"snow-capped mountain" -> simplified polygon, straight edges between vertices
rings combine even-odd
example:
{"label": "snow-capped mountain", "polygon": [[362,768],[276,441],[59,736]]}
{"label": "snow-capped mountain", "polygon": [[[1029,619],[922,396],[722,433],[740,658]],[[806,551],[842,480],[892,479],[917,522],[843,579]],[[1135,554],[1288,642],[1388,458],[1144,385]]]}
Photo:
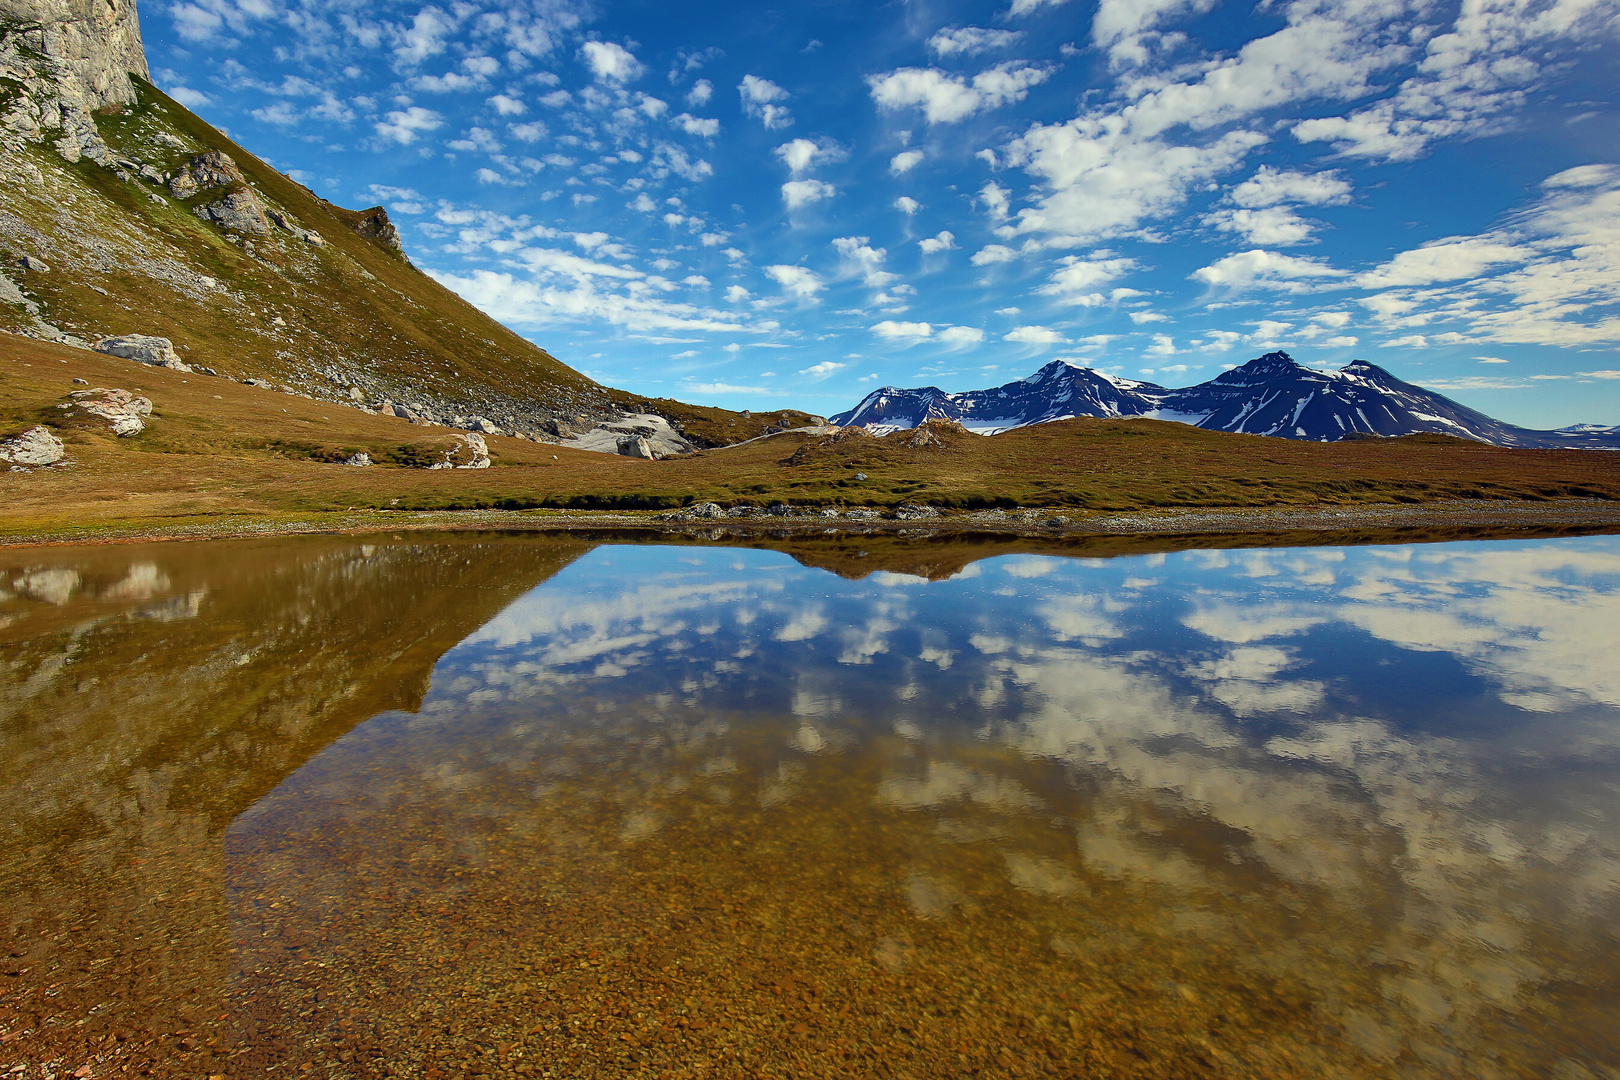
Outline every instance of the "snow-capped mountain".
{"label": "snow-capped mountain", "polygon": [[1028,378],[996,388],[951,394],[932,387],[909,389],[886,387],[873,392],[853,409],[829,418],[833,424],[862,427],[877,433],[913,427],[928,419],[951,419],[982,435],[1072,417],[1142,417],[1177,421],[1208,429],[1317,441],[1334,441],[1353,435],[1399,436],[1425,432],[1447,434],[1502,446],[1620,448],[1620,429],[1582,425],[1550,432],[1511,426],[1426,389],[1400,380],[1375,365],[1359,360],[1333,372],[1302,367],[1285,352],[1271,352],[1198,385],[1176,389],[1114,377],[1064,361],[1053,361]]}

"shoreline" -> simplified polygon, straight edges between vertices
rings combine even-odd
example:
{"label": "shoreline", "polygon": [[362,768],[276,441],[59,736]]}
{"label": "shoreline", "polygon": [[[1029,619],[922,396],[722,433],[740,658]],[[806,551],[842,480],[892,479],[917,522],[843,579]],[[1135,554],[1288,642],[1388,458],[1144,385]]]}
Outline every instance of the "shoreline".
{"label": "shoreline", "polygon": [[1542,502],[1483,502],[1474,500],[1262,508],[1244,507],[1179,508],[1078,514],[1061,508],[961,512],[909,519],[758,515],[732,518],[673,518],[665,511],[486,510],[430,511],[367,510],[281,516],[237,517],[211,516],[172,522],[153,521],[97,529],[68,525],[0,536],[0,548],[32,548],[259,538],[307,535],[360,535],[396,532],[607,532],[697,539],[799,538],[828,535],[875,535],[923,539],[1003,537],[1082,540],[1088,537],[1208,536],[1216,539],[1288,537],[1296,543],[1312,534],[1389,533],[1398,543],[1399,533],[1455,530],[1485,538],[1510,538],[1518,532],[1620,533],[1620,502],[1594,499],[1567,499]]}

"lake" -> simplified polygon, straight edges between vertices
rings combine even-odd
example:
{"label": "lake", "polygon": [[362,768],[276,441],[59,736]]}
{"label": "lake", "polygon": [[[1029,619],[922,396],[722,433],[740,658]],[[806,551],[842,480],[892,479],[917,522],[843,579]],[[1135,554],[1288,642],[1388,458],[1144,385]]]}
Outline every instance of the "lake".
{"label": "lake", "polygon": [[1620,1056],[1620,537],[1237,550],[939,543],[845,536],[796,544],[622,543],[609,536],[421,535],[0,551],[0,1058],[17,1078],[82,1075],[404,1077],[1065,1076],[1614,1077]]}

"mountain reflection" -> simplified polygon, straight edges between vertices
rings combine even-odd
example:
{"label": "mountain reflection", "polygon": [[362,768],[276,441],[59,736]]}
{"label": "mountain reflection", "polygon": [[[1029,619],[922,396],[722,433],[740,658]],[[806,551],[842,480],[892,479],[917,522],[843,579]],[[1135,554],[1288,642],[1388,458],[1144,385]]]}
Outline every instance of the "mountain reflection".
{"label": "mountain reflection", "polygon": [[1601,538],[1514,543],[1173,553],[1105,560],[1012,555],[969,564],[946,582],[884,572],[847,582],[764,551],[599,547],[505,608],[445,655],[419,708],[384,714],[353,730],[235,821],[228,842],[238,993],[305,1018],[314,1048],[341,1068],[552,1070],[571,1077],[638,1069],[858,1071],[864,1055],[921,1076],[968,1070],[1175,1074],[1578,1075],[1620,1063],[1615,933],[1620,909],[1619,542]]}

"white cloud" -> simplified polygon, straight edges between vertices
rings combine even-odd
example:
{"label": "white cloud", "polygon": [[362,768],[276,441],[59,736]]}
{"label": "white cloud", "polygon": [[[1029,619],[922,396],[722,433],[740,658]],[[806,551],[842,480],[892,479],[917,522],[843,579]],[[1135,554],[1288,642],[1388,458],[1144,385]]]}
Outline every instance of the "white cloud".
{"label": "white cloud", "polygon": [[790,111],[777,103],[788,99],[790,95],[782,88],[769,80],[746,73],[738,87],[744,113],[759,118],[767,130],[778,130],[791,125],[793,121]]}
{"label": "white cloud", "polygon": [[1023,16],[1034,12],[1043,7],[1057,7],[1069,1],[1067,0],[1013,0],[1006,14],[1009,18]]}
{"label": "white cloud", "polygon": [[942,59],[960,55],[970,55],[992,50],[1010,48],[1025,37],[1024,32],[970,27],[948,27],[938,31],[927,40],[927,47]]}
{"label": "white cloud", "polygon": [[696,108],[707,104],[713,95],[713,85],[708,79],[700,79],[693,86],[686,96],[686,100],[689,106]]}
{"label": "white cloud", "polygon": [[1236,233],[1247,243],[1270,247],[1298,245],[1310,241],[1314,230],[1313,222],[1299,216],[1288,207],[1271,207],[1263,209],[1222,209],[1205,216],[1204,222],[1222,232]]}
{"label": "white cloud", "polygon": [[952,326],[941,329],[934,339],[950,346],[964,348],[979,344],[984,340],[985,334],[982,329],[964,326]]}
{"label": "white cloud", "polygon": [[1067,339],[1058,331],[1042,326],[1030,325],[1017,327],[1002,336],[1004,341],[1035,345],[1065,344]]}
{"label": "white cloud", "polygon": [[979,112],[1024,99],[1030,88],[1048,80],[1051,68],[1035,66],[1021,60],[1000,64],[975,76],[970,81],[935,68],[903,68],[885,75],[867,77],[871,95],[880,108],[892,110],[915,107],[920,109],[929,124],[953,123]]}
{"label": "white cloud", "polygon": [[454,22],[438,7],[427,6],[413,16],[410,27],[395,31],[396,41],[394,53],[400,62],[407,65],[415,65],[431,56],[439,54],[445,50],[445,39],[454,28]]}
{"label": "white cloud", "polygon": [[918,242],[919,246],[924,254],[935,254],[956,248],[955,239],[951,232],[943,230],[934,237],[924,239]]}
{"label": "white cloud", "polygon": [[847,364],[830,361],[825,361],[799,371],[798,375],[808,375],[816,377],[825,377],[848,366]]}
{"label": "white cloud", "polygon": [[166,92],[169,96],[190,110],[194,111],[212,104],[212,99],[206,94],[183,85],[173,85]]}
{"label": "white cloud", "polygon": [[844,156],[843,152],[834,144],[824,140],[815,141],[803,138],[797,138],[776,148],[775,155],[787,165],[792,175],[798,176],[822,163],[841,160]]}
{"label": "white cloud", "polygon": [[779,284],[786,294],[803,300],[810,300],[824,288],[824,283],[814,272],[796,265],[773,265],[765,268],[766,275]]}
{"label": "white cloud", "polygon": [[590,68],[595,79],[600,82],[621,85],[639,78],[646,69],[628,50],[617,44],[609,42],[587,41],[581,46],[580,54]]}
{"label": "white cloud", "polygon": [[903,213],[909,216],[914,215],[921,206],[916,200],[906,196],[900,196],[895,201],[893,205]]}
{"label": "white cloud", "polygon": [[1214,6],[1214,0],[1101,0],[1093,20],[1092,41],[1098,48],[1108,52],[1111,65],[1116,68],[1144,64],[1149,60],[1151,47],[1161,36],[1153,32],[1155,27],[1172,16],[1207,11]]}
{"label": "white cloud", "polygon": [[1053,274],[1049,283],[1035,290],[1039,294],[1057,297],[1059,302],[1068,304],[1083,303],[1082,297],[1093,292],[1097,286],[1113,281],[1136,266],[1135,259],[1121,257],[1085,260],[1074,257],[1064,257],[1061,268]]}
{"label": "white cloud", "polygon": [[882,338],[898,341],[918,341],[925,340],[932,336],[933,326],[926,322],[899,322],[891,320],[884,320],[871,327],[871,332]]}
{"label": "white cloud", "polygon": [[900,153],[891,158],[890,165],[890,172],[894,175],[900,175],[912,169],[924,159],[924,153],[919,150],[908,150]]}
{"label": "white cloud", "polygon": [[1346,272],[1332,268],[1319,260],[1283,255],[1256,249],[1228,256],[1196,271],[1190,277],[1212,287],[1243,289],[1256,286],[1272,288],[1290,292],[1303,291],[1309,288],[1308,282],[1341,279]]}
{"label": "white cloud", "polygon": [[609,323],[634,331],[679,331],[738,332],[753,329],[741,322],[738,314],[662,299],[641,272],[593,261],[571,253],[550,249],[528,248],[514,254],[514,260],[526,265],[533,277],[528,281],[506,272],[476,270],[464,275],[430,271],[430,275],[497,319],[512,326],[541,328],[582,323]]}
{"label": "white cloud", "polygon": [[873,288],[883,288],[898,280],[898,275],[881,270],[887,254],[886,249],[870,247],[869,236],[835,238],[832,243],[845,265],[845,274],[859,274],[866,286]]}
{"label": "white cloud", "polygon": [[520,124],[509,125],[508,131],[511,135],[521,141],[531,143],[536,142],[544,138],[548,132],[546,125],[537,121]]}
{"label": "white cloud", "polygon": [[1487,269],[1507,263],[1528,262],[1535,252],[1493,237],[1451,237],[1415,249],[1402,252],[1385,264],[1358,276],[1357,284],[1369,289],[1416,286],[1476,277]]}
{"label": "white cloud", "polygon": [[837,193],[833,185],[819,180],[810,179],[806,180],[789,181],[781,186],[784,202],[788,210],[794,210],[811,203],[830,198]]}
{"label": "white cloud", "polygon": [[973,265],[980,266],[1013,261],[1018,258],[1018,253],[1012,249],[1003,245],[993,244],[986,246],[972,256],[971,261]]}
{"label": "white cloud", "polygon": [[419,134],[439,128],[444,123],[441,114],[419,106],[411,106],[402,110],[388,112],[384,120],[376,123],[375,128],[379,135],[403,145],[408,145],[414,142]]}
{"label": "white cloud", "polygon": [[1004,220],[1008,215],[1010,208],[1010,191],[992,181],[986,184],[978,194],[977,199],[985,208],[988,215],[995,220]]}
{"label": "white cloud", "polygon": [[706,138],[713,138],[718,134],[720,125],[717,119],[695,117],[687,113],[682,113],[671,118],[671,123],[690,135],[695,135]]}
{"label": "white cloud", "polygon": [[1231,193],[1232,201],[1239,206],[1250,208],[1272,207],[1285,203],[1296,203],[1310,205],[1334,205],[1348,203],[1353,186],[1333,171],[1308,174],[1295,171],[1280,171],[1268,166],[1261,166],[1251,178],[1235,186]]}
{"label": "white cloud", "polygon": [[526,106],[523,101],[515,97],[504,94],[496,94],[487,99],[487,103],[493,107],[499,116],[513,116],[520,115],[526,111]]}

